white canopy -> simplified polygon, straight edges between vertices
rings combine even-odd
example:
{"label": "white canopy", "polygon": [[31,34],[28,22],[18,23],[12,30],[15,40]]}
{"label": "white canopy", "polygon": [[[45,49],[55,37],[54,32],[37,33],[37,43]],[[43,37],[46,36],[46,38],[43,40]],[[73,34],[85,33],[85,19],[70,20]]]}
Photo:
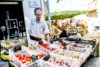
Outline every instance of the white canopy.
{"label": "white canopy", "polygon": [[85,14],[80,14],[82,15],[77,15],[73,17],[73,19],[77,20],[81,19],[79,20],[84,20],[88,19],[87,15]]}

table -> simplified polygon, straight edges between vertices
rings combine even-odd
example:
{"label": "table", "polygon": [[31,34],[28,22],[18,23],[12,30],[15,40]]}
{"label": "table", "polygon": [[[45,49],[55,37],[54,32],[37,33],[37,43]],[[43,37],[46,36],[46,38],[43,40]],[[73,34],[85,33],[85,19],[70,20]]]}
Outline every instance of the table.
{"label": "table", "polygon": [[0,61],[0,67],[9,67],[9,63],[5,61]]}
{"label": "table", "polygon": [[95,35],[97,34],[94,34],[90,35],[86,35],[82,38],[87,39],[95,39],[98,45],[96,45],[98,46],[93,49],[94,51],[95,52],[96,52],[98,57],[100,57],[100,48],[99,50],[100,46],[100,34]]}
{"label": "table", "polygon": [[87,57],[80,65],[80,67],[82,67],[83,66],[84,67],[83,65],[89,57],[93,52],[96,52],[96,56],[99,57],[98,53],[99,47],[98,48],[99,44],[98,41],[95,46],[91,52]]}

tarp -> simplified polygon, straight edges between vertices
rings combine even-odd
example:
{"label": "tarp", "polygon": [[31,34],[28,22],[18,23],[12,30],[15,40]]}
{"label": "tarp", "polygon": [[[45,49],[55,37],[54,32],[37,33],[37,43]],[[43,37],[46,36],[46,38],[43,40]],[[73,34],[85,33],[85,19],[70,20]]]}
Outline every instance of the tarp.
{"label": "tarp", "polygon": [[72,18],[77,20],[79,20],[77,19],[84,20],[88,19],[88,18],[86,14],[80,14],[82,15],[77,15]]}

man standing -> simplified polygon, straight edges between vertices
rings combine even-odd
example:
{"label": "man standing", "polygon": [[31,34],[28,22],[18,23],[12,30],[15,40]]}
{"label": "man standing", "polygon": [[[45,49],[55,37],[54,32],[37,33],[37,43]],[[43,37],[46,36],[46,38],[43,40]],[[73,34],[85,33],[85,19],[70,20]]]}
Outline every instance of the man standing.
{"label": "man standing", "polygon": [[49,28],[48,27],[47,23],[41,19],[42,17],[42,9],[40,8],[36,8],[34,9],[35,19],[32,19],[30,22],[30,29],[29,32],[31,41],[32,39],[32,44],[37,45],[39,40],[46,39],[48,41]]}

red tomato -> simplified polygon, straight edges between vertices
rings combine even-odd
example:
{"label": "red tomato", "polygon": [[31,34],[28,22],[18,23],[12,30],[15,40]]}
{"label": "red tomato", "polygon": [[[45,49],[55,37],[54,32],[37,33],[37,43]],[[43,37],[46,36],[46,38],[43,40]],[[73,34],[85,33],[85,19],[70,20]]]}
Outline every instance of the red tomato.
{"label": "red tomato", "polygon": [[65,42],[63,40],[62,42],[62,46],[65,46]]}
{"label": "red tomato", "polygon": [[42,58],[45,54],[41,53],[37,55],[40,57],[38,58]]}
{"label": "red tomato", "polygon": [[21,60],[21,56],[20,56],[16,58],[20,59],[18,60]]}
{"label": "red tomato", "polygon": [[26,63],[26,60],[21,60],[21,61],[23,64]]}
{"label": "red tomato", "polygon": [[41,46],[46,47],[44,48],[48,47],[48,44],[42,44]]}
{"label": "red tomato", "polygon": [[30,61],[32,59],[27,57],[26,60],[26,61]]}
{"label": "red tomato", "polygon": [[32,58],[32,56],[27,56],[28,58]]}
{"label": "red tomato", "polygon": [[22,55],[20,54],[15,54],[16,57],[20,57]]}

